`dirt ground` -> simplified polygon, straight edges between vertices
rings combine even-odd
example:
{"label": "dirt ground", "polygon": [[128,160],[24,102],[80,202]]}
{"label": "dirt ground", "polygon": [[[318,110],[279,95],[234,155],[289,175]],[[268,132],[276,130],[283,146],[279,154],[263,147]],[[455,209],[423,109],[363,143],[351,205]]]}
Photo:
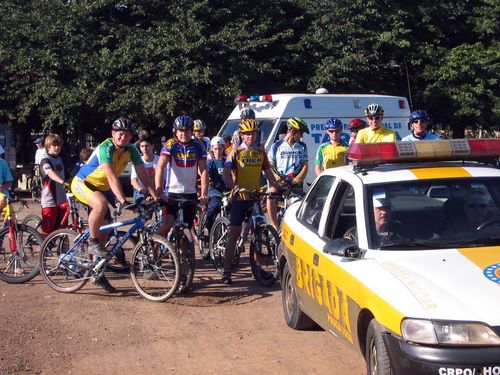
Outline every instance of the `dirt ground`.
{"label": "dirt ground", "polygon": [[[260,287],[252,277],[247,252],[243,254],[240,268],[233,277],[233,286],[220,285],[210,262],[197,259],[197,269],[193,290],[185,295],[173,297],[165,303],[153,303],[139,296],[128,276],[108,273],[108,277],[119,293],[111,295],[89,282],[81,291],[74,294],[60,294],[47,286],[40,276],[25,284],[10,285],[0,281],[0,374],[353,374],[360,375],[366,373],[363,360],[331,335],[321,330],[297,331],[288,328],[283,317],[280,285],[270,288]],[[18,217],[28,214],[31,210],[24,210]]]}

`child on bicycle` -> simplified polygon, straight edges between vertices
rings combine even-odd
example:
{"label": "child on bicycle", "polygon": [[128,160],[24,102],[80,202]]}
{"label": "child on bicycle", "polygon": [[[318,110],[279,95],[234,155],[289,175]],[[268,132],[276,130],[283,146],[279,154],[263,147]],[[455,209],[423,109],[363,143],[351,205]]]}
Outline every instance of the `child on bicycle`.
{"label": "child on bicycle", "polygon": [[69,209],[69,205],[66,198],[66,190],[69,189],[69,184],[65,183],[65,174],[64,165],[62,159],[59,155],[61,151],[62,143],[62,139],[56,134],[51,133],[45,139],[46,154],[40,163],[40,173],[42,177],[42,190],[41,194],[42,218],[42,233],[46,235],[59,228],[68,226]]}
{"label": "child on bicycle", "polygon": [[209,187],[208,192],[210,196],[207,211],[207,217],[205,225],[206,229],[210,232],[216,217],[221,210],[223,193],[227,189],[222,177],[225,161],[223,157],[225,143],[222,137],[217,136],[211,139],[211,159],[208,160],[208,165]]}

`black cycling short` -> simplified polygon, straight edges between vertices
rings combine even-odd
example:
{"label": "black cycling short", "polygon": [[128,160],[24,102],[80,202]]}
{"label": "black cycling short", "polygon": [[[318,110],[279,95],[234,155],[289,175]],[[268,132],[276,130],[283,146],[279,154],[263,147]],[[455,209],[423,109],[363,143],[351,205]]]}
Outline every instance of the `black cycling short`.
{"label": "black cycling short", "polygon": [[193,203],[188,203],[184,204],[183,208],[184,222],[189,226],[187,227],[192,228],[193,222],[196,214],[196,210],[197,202],[198,198],[196,193],[192,194],[172,193],[168,193],[168,199],[166,203],[166,211],[167,215],[172,215],[175,219],[179,210],[179,205],[175,200],[184,199],[188,199]]}

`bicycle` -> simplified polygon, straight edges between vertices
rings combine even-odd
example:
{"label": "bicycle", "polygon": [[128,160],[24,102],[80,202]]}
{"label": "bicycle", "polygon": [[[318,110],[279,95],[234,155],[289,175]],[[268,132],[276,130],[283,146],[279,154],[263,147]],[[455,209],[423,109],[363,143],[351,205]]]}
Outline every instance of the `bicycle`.
{"label": "bicycle", "polygon": [[132,235],[137,234],[138,241],[133,250],[130,269],[131,277],[134,286],[140,295],[151,301],[160,302],[165,301],[171,297],[177,290],[180,278],[180,267],[177,255],[164,237],[150,233],[145,224],[159,207],[160,202],[135,203],[117,210],[118,216],[123,209],[138,209],[138,214],[135,218],[102,226],[99,231],[105,231],[126,226],[131,226],[122,237],[118,239],[105,258],[92,258],[88,251],[88,239],[91,232],[77,233],[70,229],[60,229],[48,235],[43,244],[40,259],[41,274],[49,286],[59,292],[71,293],[80,290],[90,279],[93,283],[102,276],[111,259],[118,253],[122,246]]}
{"label": "bicycle", "polygon": [[[184,219],[184,209],[186,205],[193,204],[199,205],[198,200],[182,199],[177,199],[175,200],[169,199],[169,203],[174,203],[178,205],[179,209],[176,218],[170,231],[167,237],[173,245],[174,250],[179,257],[180,267],[181,268],[180,272],[179,293],[182,294],[188,292],[191,287],[194,278],[195,268],[195,255],[194,242],[192,234],[188,224]],[[181,250],[181,242],[185,243],[187,254],[182,257]]]}
{"label": "bicycle", "polygon": [[22,283],[33,279],[39,272],[39,264],[38,259],[39,253],[43,240],[40,234],[32,227],[17,222],[16,215],[12,205],[13,200],[8,197],[6,199],[6,205],[2,212],[3,216],[3,227],[0,231],[0,279],[8,283]]}
{"label": "bicycle", "polygon": [[[252,209],[245,216],[241,233],[234,251],[235,255],[232,267],[234,268],[238,266],[241,253],[247,236],[250,231],[252,232],[250,243],[250,263],[253,276],[259,284],[266,286],[272,286],[278,279],[278,261],[276,252],[280,241],[279,233],[269,224],[267,224],[260,202],[260,198],[270,194],[259,191],[249,192],[241,189],[238,193],[248,193],[253,201]],[[223,269],[224,259],[224,254],[227,241],[230,221],[227,217],[220,216],[216,220],[212,228],[210,236],[210,252],[216,269],[221,273]]]}
{"label": "bicycle", "polygon": [[33,175],[30,182],[31,182],[31,187],[30,187],[32,198],[34,202],[40,202],[42,187],[42,177],[41,177],[39,169],[39,165],[35,165],[33,169]]}
{"label": "bicycle", "polygon": [[285,185],[285,188],[279,193],[280,195],[278,205],[279,209],[277,215],[277,222],[279,230],[278,232],[281,236],[281,227],[284,216],[289,206],[296,202],[300,200],[304,197],[304,193],[301,191],[297,191],[297,188],[293,184],[291,179],[288,179],[283,176],[281,178]]}
{"label": "bicycle", "polygon": [[[195,220],[194,226],[199,252],[204,260],[208,260],[210,257],[210,250],[209,246],[210,242],[210,233],[207,234],[206,222],[207,220],[208,211],[206,206],[198,206],[197,214],[197,218]],[[222,205],[220,211],[217,215],[217,217],[222,216],[229,217],[230,204],[228,197],[231,192],[225,192],[222,196]]]}

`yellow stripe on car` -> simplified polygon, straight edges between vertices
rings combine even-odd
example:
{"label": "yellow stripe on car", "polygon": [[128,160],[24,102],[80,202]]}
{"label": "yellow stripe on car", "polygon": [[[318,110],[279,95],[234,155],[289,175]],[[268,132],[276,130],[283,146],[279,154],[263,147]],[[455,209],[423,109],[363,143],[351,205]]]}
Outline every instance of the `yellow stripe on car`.
{"label": "yellow stripe on car", "polygon": [[410,172],[414,174],[417,178],[422,180],[426,179],[449,178],[467,178],[472,176],[468,171],[461,167],[434,167],[432,168],[419,168],[409,169]]}

